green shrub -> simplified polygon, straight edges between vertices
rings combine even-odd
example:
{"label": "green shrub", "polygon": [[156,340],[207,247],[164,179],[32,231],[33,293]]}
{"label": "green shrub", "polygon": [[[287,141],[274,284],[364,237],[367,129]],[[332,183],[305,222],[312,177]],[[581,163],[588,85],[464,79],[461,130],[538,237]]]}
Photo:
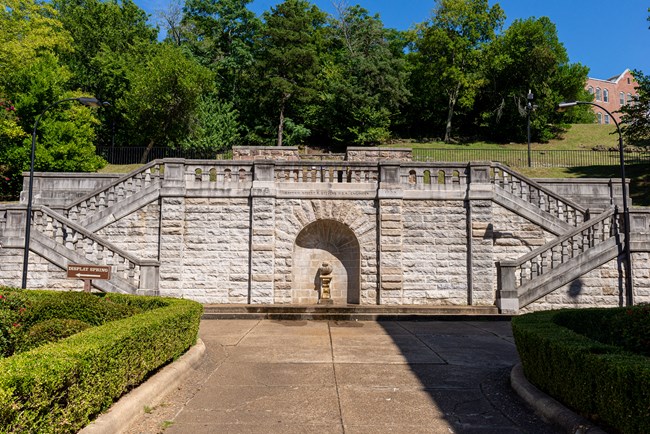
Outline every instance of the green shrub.
{"label": "green shrub", "polygon": [[82,321],[94,326],[125,318],[144,311],[135,305],[121,302],[115,303],[112,297],[89,293],[75,292],[38,291],[25,291],[27,297],[31,300],[30,306],[25,313],[24,326],[28,328],[37,323],[52,319],[72,319]]}
{"label": "green shrub", "polygon": [[[127,318],[89,329],[58,342],[0,360],[0,431],[11,433],[25,432],[60,433],[76,432],[100,413],[108,408],[112,402],[144,380],[152,372],[180,355],[196,342],[202,308],[200,304],[186,300],[158,298],[167,305]],[[149,299],[140,301],[145,305],[149,304]]]}
{"label": "green shrub", "polygon": [[24,328],[23,325],[25,313],[29,303],[27,298],[21,292],[17,292],[0,286],[0,359],[13,354],[16,342]]}
{"label": "green shrub", "polygon": [[626,350],[650,357],[650,305],[640,305],[632,307],[621,308],[574,310],[560,311],[554,318],[554,322],[600,342],[621,347]]}
{"label": "green shrub", "polygon": [[[619,432],[626,433],[647,433],[650,426],[650,358],[631,353],[622,348],[595,340],[571,330],[558,323],[580,324],[577,329],[602,337],[609,334],[610,320],[617,317],[615,310],[593,309],[582,309],[531,313],[512,319],[513,332],[526,377],[535,385],[577,412]],[[577,317],[568,320],[573,314]]]}
{"label": "green shrub", "polygon": [[27,332],[23,333],[16,345],[15,352],[17,353],[27,351],[45,344],[58,341],[73,335],[91,327],[91,325],[82,321],[71,319],[61,319],[55,318],[38,323],[32,326]]}

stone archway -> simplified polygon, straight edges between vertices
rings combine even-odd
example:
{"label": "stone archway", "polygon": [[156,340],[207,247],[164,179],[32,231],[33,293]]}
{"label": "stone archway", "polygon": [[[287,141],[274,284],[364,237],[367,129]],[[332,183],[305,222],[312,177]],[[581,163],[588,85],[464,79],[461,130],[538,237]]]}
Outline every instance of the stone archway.
{"label": "stone archway", "polygon": [[313,222],[304,227],[296,238],[293,255],[293,272],[292,303],[303,304],[314,304],[318,302],[318,293],[319,287],[318,270],[323,262],[329,262],[333,267],[331,287],[331,295],[335,304],[360,304],[360,248],[358,240],[352,230],[346,225],[335,220],[327,219],[321,219]]}

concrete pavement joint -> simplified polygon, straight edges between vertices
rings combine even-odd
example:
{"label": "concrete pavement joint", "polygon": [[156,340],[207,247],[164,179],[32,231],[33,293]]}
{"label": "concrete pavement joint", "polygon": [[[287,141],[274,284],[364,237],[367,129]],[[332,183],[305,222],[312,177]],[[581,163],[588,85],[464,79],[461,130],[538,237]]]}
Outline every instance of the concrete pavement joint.
{"label": "concrete pavement joint", "polygon": [[341,427],[343,434],[346,432],[345,425],[343,419],[343,415],[341,403],[338,380],[336,369],[336,365],[334,355],[334,345],[331,332],[330,321],[328,321],[327,324],[330,343],[330,347],[332,364],[334,381],[336,392],[338,409],[339,411]]}

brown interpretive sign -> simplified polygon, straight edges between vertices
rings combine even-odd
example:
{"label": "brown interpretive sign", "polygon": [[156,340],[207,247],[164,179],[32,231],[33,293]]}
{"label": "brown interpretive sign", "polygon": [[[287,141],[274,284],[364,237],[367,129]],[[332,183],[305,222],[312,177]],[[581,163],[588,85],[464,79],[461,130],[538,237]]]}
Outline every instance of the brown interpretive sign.
{"label": "brown interpretive sign", "polygon": [[89,264],[69,264],[67,268],[67,278],[74,278],[88,280],[98,279],[99,280],[109,280],[110,276],[111,266],[105,266]]}

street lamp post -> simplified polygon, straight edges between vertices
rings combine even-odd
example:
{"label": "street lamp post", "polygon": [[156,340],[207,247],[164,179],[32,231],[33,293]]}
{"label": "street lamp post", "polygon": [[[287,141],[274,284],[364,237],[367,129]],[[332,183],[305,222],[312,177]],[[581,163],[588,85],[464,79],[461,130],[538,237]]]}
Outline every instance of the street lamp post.
{"label": "street lamp post", "polygon": [[86,106],[93,107],[102,107],[111,105],[107,102],[103,102],[95,98],[89,97],[79,97],[75,98],[68,98],[57,101],[49,105],[40,113],[35,122],[32,136],[30,168],[30,174],[28,192],[28,202],[26,216],[24,252],[22,278],[22,288],[25,289],[27,284],[27,278],[29,254],[29,250],[31,231],[31,218],[32,210],[33,188],[34,167],[37,127],[41,118],[50,108],[67,101],[76,101]]}
{"label": "street lamp post", "polygon": [[528,168],[532,167],[531,150],[531,132],[530,127],[531,113],[535,107],[532,103],[534,96],[530,89],[527,98],[526,110],[527,116],[527,137],[528,155],[527,153],[528,159]]}
{"label": "street lamp post", "polygon": [[626,305],[630,306],[634,305],[633,279],[632,272],[630,237],[630,216],[627,198],[628,193],[627,189],[624,160],[624,152],[622,135],[619,123],[616,119],[607,109],[596,103],[583,101],[574,101],[570,102],[563,102],[558,105],[559,110],[579,105],[591,105],[599,108],[606,112],[613,121],[616,127],[619,138],[619,156],[621,173],[621,177],[623,201],[623,219],[625,243],[624,250],[626,298]]}

